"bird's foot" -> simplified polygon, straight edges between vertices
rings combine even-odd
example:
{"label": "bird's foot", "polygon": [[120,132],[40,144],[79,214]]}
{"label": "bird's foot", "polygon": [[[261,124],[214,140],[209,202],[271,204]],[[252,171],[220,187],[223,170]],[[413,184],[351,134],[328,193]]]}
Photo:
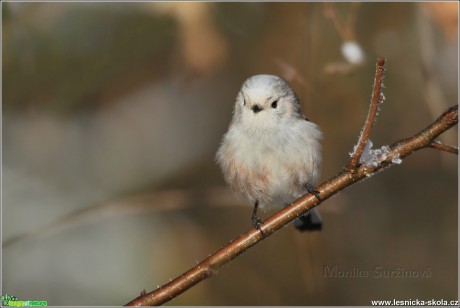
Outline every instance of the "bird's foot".
{"label": "bird's foot", "polygon": [[252,219],[252,223],[255,228],[260,231],[263,236],[264,234],[261,228],[261,225],[264,224],[262,219],[257,216],[253,216]]}
{"label": "bird's foot", "polygon": [[308,192],[312,194],[320,201],[321,201],[320,194],[319,196],[319,192],[316,188],[316,187],[308,183],[306,184],[305,185],[305,186]]}

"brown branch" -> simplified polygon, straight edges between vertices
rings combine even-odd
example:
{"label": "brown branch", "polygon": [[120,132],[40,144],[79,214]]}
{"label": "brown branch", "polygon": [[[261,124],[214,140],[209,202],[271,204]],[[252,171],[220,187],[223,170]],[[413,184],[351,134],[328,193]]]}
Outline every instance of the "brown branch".
{"label": "brown branch", "polygon": [[379,106],[383,101],[384,97],[381,91],[383,78],[383,74],[385,69],[385,59],[380,56],[377,60],[375,77],[374,82],[372,95],[371,102],[369,110],[368,115],[363,128],[360,135],[358,142],[355,147],[352,154],[351,159],[347,165],[348,170],[352,170],[358,166],[361,157],[364,149],[369,139],[371,131],[374,125]]}
{"label": "brown branch", "polygon": [[317,187],[321,199],[319,203],[313,195],[309,194],[303,196],[289,206],[283,209],[266,219],[261,227],[264,235],[254,228],[241,235],[180,276],[156,290],[136,298],[127,304],[131,306],[156,305],[164,304],[202,281],[216,274],[221,267],[248,249],[266,238],[302,214],[307,212],[316,206],[342,190],[361,180],[365,179],[370,175],[392,165],[396,162],[423,148],[431,147],[432,142],[441,134],[458,123],[458,105],[455,105],[445,112],[432,124],[413,136],[399,141],[390,146],[385,158],[381,160],[374,166],[362,165],[351,170],[345,169],[337,175]]}
{"label": "brown branch", "polygon": [[435,149],[451,153],[458,155],[458,146],[457,148],[446,145],[443,144],[438,141],[432,141],[430,145],[430,147]]}

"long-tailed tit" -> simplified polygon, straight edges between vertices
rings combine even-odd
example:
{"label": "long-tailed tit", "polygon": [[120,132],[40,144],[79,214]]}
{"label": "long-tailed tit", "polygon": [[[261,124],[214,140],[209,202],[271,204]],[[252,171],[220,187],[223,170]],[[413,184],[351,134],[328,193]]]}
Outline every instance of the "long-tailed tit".
{"label": "long-tailed tit", "polygon": [[[317,125],[308,120],[302,113],[298,98],[287,82],[277,76],[269,75],[257,75],[247,79],[243,84],[237,96],[232,121],[217,153],[216,158],[228,183],[235,192],[248,198],[254,206],[252,221],[254,227],[261,231],[260,224],[264,223],[257,215],[258,208],[282,207],[291,203],[301,196],[308,192],[313,194],[319,199],[318,193],[314,186],[319,176],[322,158],[320,145],[321,133]],[[318,213],[313,210],[306,215],[301,216],[293,223],[299,230],[314,230],[321,229],[321,219]]]}

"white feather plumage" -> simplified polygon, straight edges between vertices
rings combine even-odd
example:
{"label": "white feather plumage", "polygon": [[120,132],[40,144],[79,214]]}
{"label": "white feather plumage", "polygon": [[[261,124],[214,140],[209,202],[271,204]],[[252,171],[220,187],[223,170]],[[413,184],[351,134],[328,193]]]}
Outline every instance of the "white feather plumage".
{"label": "white feather plumage", "polygon": [[277,76],[267,75],[255,75],[244,82],[236,100],[233,118],[228,131],[224,136],[216,157],[226,180],[233,190],[249,199],[252,205],[258,200],[260,208],[282,207],[292,202],[307,192],[305,185],[310,184],[314,185],[318,179],[321,165],[321,147],[319,141],[321,137],[321,133],[317,125],[309,121],[302,115],[299,102],[294,92],[287,82]]}

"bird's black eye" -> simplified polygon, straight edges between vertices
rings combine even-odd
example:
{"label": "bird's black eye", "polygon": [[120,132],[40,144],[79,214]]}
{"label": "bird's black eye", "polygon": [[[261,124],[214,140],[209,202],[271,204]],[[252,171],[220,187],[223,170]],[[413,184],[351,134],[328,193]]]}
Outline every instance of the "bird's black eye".
{"label": "bird's black eye", "polygon": [[246,102],[244,98],[243,99],[243,106],[247,105],[246,104]]}
{"label": "bird's black eye", "polygon": [[277,105],[278,101],[276,99],[273,103],[272,101],[271,107],[273,108],[277,108]]}

